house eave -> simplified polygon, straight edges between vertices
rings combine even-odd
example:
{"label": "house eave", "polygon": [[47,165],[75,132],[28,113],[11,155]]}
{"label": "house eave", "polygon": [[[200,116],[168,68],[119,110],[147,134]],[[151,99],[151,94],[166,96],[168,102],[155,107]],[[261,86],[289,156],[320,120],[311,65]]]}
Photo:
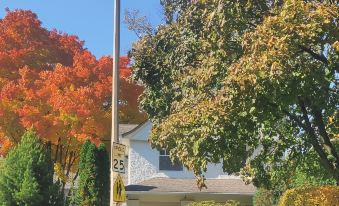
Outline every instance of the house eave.
{"label": "house eave", "polygon": [[132,140],[147,141],[147,137],[146,139],[144,138],[141,139],[137,137],[136,139],[136,134],[137,134],[141,131],[149,124],[150,124],[152,123],[148,120],[147,120],[142,123],[141,123],[137,126],[131,130],[127,132],[122,134],[121,137],[123,139],[128,140]]}
{"label": "house eave", "polygon": [[158,192],[140,191],[126,191],[126,194],[135,195],[139,195],[137,194],[143,195],[145,194],[150,195],[162,195],[181,194],[198,195],[235,195],[248,196],[252,196],[256,193],[223,193],[205,192]]}

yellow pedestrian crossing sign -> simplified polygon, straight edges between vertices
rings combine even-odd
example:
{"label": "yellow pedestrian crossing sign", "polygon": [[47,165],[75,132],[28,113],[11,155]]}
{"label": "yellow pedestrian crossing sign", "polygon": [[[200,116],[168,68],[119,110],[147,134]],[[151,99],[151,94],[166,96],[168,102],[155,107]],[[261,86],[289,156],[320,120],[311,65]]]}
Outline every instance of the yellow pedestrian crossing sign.
{"label": "yellow pedestrian crossing sign", "polygon": [[113,192],[113,198],[114,202],[125,202],[126,200],[125,188],[122,180],[120,175],[118,174],[114,183]]}

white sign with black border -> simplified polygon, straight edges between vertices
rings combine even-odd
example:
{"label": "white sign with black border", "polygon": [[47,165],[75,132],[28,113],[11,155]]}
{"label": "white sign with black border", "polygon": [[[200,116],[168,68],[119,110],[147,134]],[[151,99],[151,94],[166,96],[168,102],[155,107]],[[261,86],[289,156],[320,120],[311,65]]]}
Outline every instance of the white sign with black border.
{"label": "white sign with black border", "polygon": [[112,164],[113,171],[119,173],[124,174],[125,172],[125,151],[126,147],[125,145],[114,142],[113,145],[113,160]]}

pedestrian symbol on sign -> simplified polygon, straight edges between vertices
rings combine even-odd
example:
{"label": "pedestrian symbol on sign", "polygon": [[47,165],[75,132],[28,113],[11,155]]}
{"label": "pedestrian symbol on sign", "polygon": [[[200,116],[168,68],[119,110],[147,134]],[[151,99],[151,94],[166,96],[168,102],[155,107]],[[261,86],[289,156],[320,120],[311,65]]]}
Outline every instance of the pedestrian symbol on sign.
{"label": "pedestrian symbol on sign", "polygon": [[113,192],[113,200],[116,202],[124,202],[126,201],[126,197],[124,185],[120,175],[118,174],[116,179],[114,183]]}

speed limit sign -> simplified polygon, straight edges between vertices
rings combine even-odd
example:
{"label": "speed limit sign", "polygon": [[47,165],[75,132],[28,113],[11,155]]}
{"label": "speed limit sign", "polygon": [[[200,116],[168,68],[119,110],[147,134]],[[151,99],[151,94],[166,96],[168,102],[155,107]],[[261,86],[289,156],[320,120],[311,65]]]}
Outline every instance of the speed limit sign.
{"label": "speed limit sign", "polygon": [[112,167],[114,172],[121,173],[125,174],[125,150],[126,146],[118,143],[113,142],[113,158]]}

